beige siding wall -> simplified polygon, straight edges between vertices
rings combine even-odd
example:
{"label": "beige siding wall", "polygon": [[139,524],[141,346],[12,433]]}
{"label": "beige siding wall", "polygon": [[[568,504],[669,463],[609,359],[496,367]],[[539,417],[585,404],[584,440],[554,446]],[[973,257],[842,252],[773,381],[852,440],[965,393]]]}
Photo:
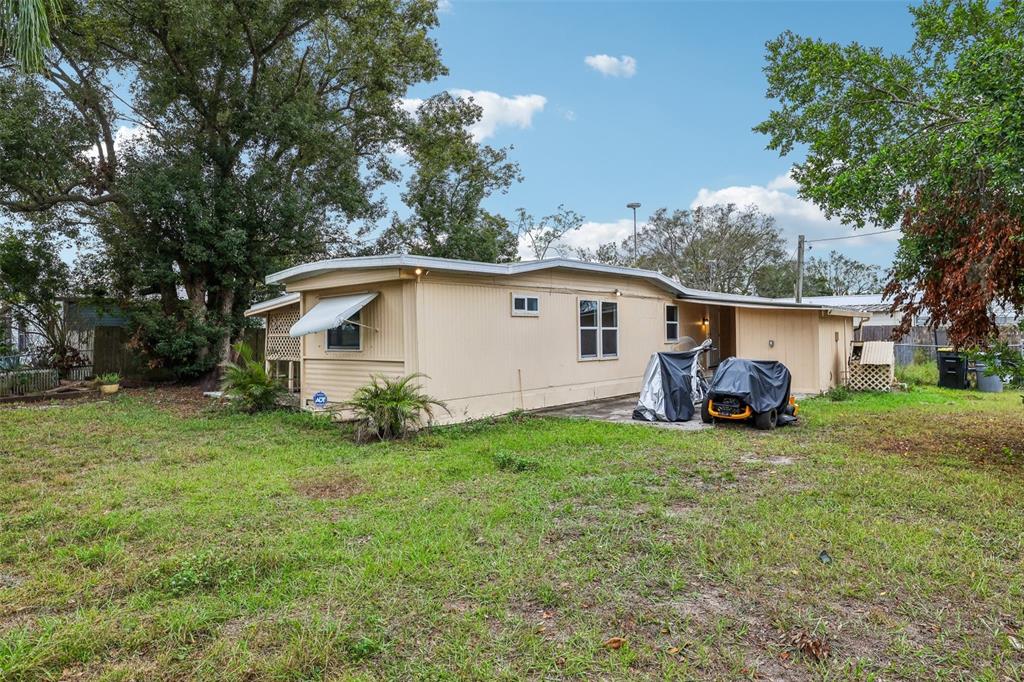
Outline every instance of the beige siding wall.
{"label": "beige siding wall", "polygon": [[[641,377],[651,353],[672,348],[665,341],[664,305],[672,301],[671,295],[650,284],[593,276],[570,276],[551,272],[514,278],[425,277],[417,287],[417,367],[431,377],[426,383],[430,394],[448,401],[455,421],[522,409],[526,410],[638,392]],[[582,297],[618,302],[619,346],[617,359],[579,360],[578,302]],[[516,317],[511,314],[511,293],[518,292],[539,296],[540,315],[536,317]],[[699,326],[701,317],[688,307],[681,315],[682,321]],[[684,325],[684,335],[692,328]]]}
{"label": "beige siding wall", "polygon": [[736,308],[737,357],[759,360],[775,360],[784,363],[792,372],[794,392],[816,392],[820,391],[818,352],[819,337],[818,326],[819,311],[801,311],[767,310],[748,308]]}
{"label": "beige siding wall", "polygon": [[845,382],[847,372],[850,344],[853,338],[853,318],[836,316],[822,316],[819,322],[819,390],[826,391],[839,384]]}
{"label": "beige siding wall", "polygon": [[[838,384],[844,375],[852,331],[852,318],[824,315],[818,311],[792,311],[737,308],[737,356],[753,359],[775,360],[783,362],[792,371],[794,392],[815,393],[826,390]],[[774,340],[774,347],[769,347],[769,340]],[[839,341],[834,340],[838,332]]]}
{"label": "beige siding wall", "polygon": [[302,405],[306,405],[315,392],[324,391],[331,403],[348,401],[355,389],[367,383],[372,374],[399,375],[405,373],[405,325],[404,282],[390,281],[367,285],[362,283],[303,293],[301,304],[303,313],[311,309],[321,298],[361,292],[377,292],[378,296],[361,311],[361,351],[334,351],[326,349],[326,331],[302,337],[303,369],[301,384]]}

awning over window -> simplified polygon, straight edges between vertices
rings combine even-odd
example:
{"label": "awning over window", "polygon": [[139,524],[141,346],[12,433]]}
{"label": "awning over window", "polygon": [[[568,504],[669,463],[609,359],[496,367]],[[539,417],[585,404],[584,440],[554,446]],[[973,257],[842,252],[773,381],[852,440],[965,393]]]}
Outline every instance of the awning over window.
{"label": "awning over window", "polygon": [[290,330],[290,336],[297,337],[336,328],[354,315],[375,298],[378,294],[375,292],[363,294],[323,298],[295,323]]}

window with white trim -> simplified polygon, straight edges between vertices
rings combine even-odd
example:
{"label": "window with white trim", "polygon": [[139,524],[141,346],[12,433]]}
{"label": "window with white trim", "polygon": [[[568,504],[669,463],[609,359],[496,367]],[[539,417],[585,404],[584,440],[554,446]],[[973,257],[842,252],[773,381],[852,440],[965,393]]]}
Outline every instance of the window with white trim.
{"label": "window with white trim", "polygon": [[358,311],[339,326],[327,331],[326,350],[357,351],[361,350],[361,328],[360,324],[361,311]]}
{"label": "window with white trim", "polygon": [[668,304],[665,308],[665,332],[666,342],[673,343],[679,341],[679,306],[672,304]]}
{"label": "window with white trim", "polygon": [[579,305],[578,327],[579,331],[579,353],[580,359],[612,359],[618,357],[618,302],[581,299]]}
{"label": "window with white trim", "polygon": [[512,307],[511,312],[513,316],[539,316],[539,297],[534,295],[512,293]]}

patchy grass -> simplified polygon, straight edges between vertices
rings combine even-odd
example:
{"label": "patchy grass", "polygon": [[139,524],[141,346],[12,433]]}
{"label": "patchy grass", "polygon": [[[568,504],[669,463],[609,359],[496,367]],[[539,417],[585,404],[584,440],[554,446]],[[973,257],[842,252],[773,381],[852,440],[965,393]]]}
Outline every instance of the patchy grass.
{"label": "patchy grass", "polygon": [[897,366],[895,372],[896,376],[896,380],[909,386],[922,386],[933,387],[937,385],[939,377],[938,366],[936,360],[925,360],[920,362],[916,362],[912,364]]}
{"label": "patchy grass", "polygon": [[105,402],[0,410],[0,678],[137,680],[638,678],[643,679],[1020,679],[1024,672],[1024,412],[1016,394],[989,395],[920,389],[912,393],[803,401],[801,425],[768,433],[737,427],[685,433],[640,426],[526,417],[441,429],[404,443],[353,446],[331,425],[308,415],[277,413],[251,417],[206,412],[183,397],[133,391]]}

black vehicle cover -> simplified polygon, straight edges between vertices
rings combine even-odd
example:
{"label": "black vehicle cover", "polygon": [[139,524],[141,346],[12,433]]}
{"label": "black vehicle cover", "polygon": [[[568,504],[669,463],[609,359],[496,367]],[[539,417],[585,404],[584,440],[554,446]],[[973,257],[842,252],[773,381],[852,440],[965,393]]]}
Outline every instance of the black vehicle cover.
{"label": "black vehicle cover", "polygon": [[775,408],[781,415],[787,406],[791,393],[791,374],[787,367],[780,362],[751,360],[731,357],[720,363],[714,374],[709,390],[709,397],[712,401],[731,396],[738,397],[755,412],[768,412]]}
{"label": "black vehicle cover", "polygon": [[641,394],[637,405],[633,412],[633,419],[647,421],[689,421],[695,413],[692,387],[695,358],[706,349],[702,346],[691,351],[679,352],[665,352],[653,354],[645,372]]}

